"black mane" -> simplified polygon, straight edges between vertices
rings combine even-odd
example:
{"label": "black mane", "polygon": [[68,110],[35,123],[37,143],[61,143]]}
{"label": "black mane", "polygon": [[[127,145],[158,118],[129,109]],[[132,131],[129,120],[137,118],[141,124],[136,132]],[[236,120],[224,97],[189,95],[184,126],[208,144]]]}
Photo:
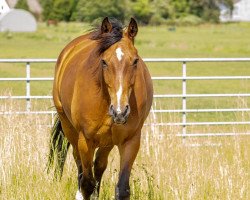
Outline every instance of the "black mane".
{"label": "black mane", "polygon": [[101,54],[111,46],[122,39],[123,35],[123,26],[121,22],[114,18],[109,18],[109,22],[111,23],[112,27],[112,28],[111,32],[106,33],[102,33],[101,30],[101,26],[98,27],[92,32],[91,37],[92,40],[97,40],[99,44],[98,51],[99,54]]}

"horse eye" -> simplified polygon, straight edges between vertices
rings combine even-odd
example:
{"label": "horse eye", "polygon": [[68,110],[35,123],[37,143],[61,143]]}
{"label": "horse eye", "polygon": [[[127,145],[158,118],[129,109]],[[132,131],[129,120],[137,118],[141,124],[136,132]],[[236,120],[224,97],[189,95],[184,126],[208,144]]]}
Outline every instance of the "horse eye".
{"label": "horse eye", "polygon": [[104,61],[106,60],[101,60],[102,67],[107,67],[108,66],[106,62]]}
{"label": "horse eye", "polygon": [[138,63],[139,59],[137,58],[136,58],[133,63],[133,66],[136,66]]}

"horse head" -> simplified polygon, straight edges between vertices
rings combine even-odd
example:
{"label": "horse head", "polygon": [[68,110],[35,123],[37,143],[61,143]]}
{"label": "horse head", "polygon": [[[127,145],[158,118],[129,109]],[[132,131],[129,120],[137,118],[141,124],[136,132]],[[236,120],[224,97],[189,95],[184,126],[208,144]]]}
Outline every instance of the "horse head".
{"label": "horse head", "polygon": [[[101,58],[100,60],[103,73],[103,78],[109,94],[110,98],[109,114],[112,116],[114,122],[118,124],[124,124],[127,120],[130,113],[130,108],[129,101],[131,93],[133,89],[139,58],[136,48],[134,46],[134,39],[137,34],[138,30],[137,23],[132,17],[128,27],[123,31],[121,41],[117,42],[111,46],[101,54]],[[102,23],[101,29],[104,35],[112,32],[112,23],[110,23],[109,19],[105,18]]]}

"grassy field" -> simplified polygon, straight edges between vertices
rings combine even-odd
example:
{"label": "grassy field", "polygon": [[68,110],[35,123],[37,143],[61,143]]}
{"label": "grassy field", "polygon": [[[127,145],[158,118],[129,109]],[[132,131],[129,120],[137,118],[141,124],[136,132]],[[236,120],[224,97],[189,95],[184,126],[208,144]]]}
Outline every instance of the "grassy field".
{"label": "grassy field", "polygon": [[[180,132],[180,128],[174,126],[166,127],[158,127],[144,126],[141,149],[133,169],[131,180],[132,199],[147,199],[151,200],[182,199],[249,199],[250,157],[249,137],[187,139],[184,141],[180,138],[173,137],[174,134]],[[44,126],[51,123],[51,116],[0,116],[0,199],[6,200],[13,199],[73,199],[76,191],[76,169],[71,155],[68,158],[64,175],[61,182],[53,181],[53,175],[46,173],[45,169],[48,144],[49,129]],[[176,27],[176,31],[170,31],[168,27],[140,27],[136,45],[142,57],[250,57],[250,24],[246,23],[236,24],[214,25],[208,24],[191,27]],[[62,49],[69,41],[87,31],[90,27],[86,24],[62,23],[57,27],[48,27],[44,24],[40,24],[37,33],[0,33],[0,58],[56,58]],[[250,63],[191,63],[187,65],[187,76],[197,76],[250,75]],[[189,94],[196,93],[250,93],[250,80],[235,80],[233,81],[187,81]],[[190,99],[186,100],[189,109],[204,108],[225,108],[238,107],[243,108],[250,107],[250,98],[212,98]],[[114,149],[109,160],[109,165],[104,178],[101,194],[101,200],[113,199],[114,193],[114,187],[117,180],[118,168],[118,151]],[[243,113],[214,113],[188,114],[188,121],[235,121],[250,120],[250,114]],[[152,76],[181,76],[182,71],[181,64],[171,63],[147,63]],[[154,81],[155,94],[179,94],[182,90],[181,81]],[[188,132],[247,132],[250,126],[221,126],[189,127]],[[6,64],[0,63],[0,77],[25,77],[25,65],[19,64]],[[11,95],[25,95],[25,83],[0,82],[0,94]],[[31,77],[53,77],[54,64],[31,64]],[[31,95],[50,95],[52,86],[51,82],[31,82]],[[181,99],[171,99],[162,101],[154,101],[154,108],[169,109],[181,109]],[[161,115],[151,114],[147,122],[177,122],[181,120],[181,114]],[[5,101],[0,101],[0,111],[10,111],[23,110],[25,102]],[[33,109],[47,110],[51,108],[53,102],[41,101],[32,101]]]}
{"label": "grassy field", "polygon": [[[173,136],[177,130],[173,127],[163,128],[151,126],[145,126],[143,129],[143,135],[141,144],[141,148],[133,168],[130,182],[131,186],[132,200],[165,200],[188,199],[192,200],[209,199],[249,199],[250,195],[250,187],[249,183],[250,175],[250,163],[249,159],[250,154],[249,143],[249,138],[245,137],[210,138],[188,139],[184,140]],[[53,178],[53,173],[46,174],[46,166],[48,151],[49,130],[44,126],[39,125],[51,123],[49,117],[35,116],[0,116],[0,199],[7,200],[39,200],[43,199],[55,200],[59,199],[72,200],[77,189],[76,168],[72,156],[68,156],[63,177],[61,181],[55,181]],[[101,191],[101,200],[114,199],[114,188],[117,181],[119,166],[119,158],[116,147],[112,152],[109,158],[109,164],[104,176]],[[158,117],[152,114],[148,117],[148,122],[162,122]],[[18,105],[14,102],[10,104],[6,103],[0,106],[5,106],[14,111]]]}
{"label": "grassy field", "polygon": [[[176,31],[169,31],[169,27],[165,26],[155,27],[140,27],[136,41],[136,45],[142,57],[240,57],[249,56],[250,46],[250,40],[249,36],[250,28],[250,24],[246,23],[234,23],[236,24],[217,25],[211,24],[189,27],[176,27]],[[44,24],[39,24],[37,33],[0,33],[0,57],[11,58],[42,58],[46,57],[51,58],[56,58],[65,45],[74,38],[86,32],[90,29],[89,25],[77,23],[61,23],[56,27],[48,27]]]}

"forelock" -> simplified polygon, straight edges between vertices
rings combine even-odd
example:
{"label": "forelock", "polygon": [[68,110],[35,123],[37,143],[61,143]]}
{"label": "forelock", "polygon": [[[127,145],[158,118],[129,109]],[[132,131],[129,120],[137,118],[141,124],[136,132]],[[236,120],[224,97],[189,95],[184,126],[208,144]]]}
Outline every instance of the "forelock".
{"label": "forelock", "polygon": [[92,32],[91,37],[92,40],[97,40],[99,44],[98,45],[98,53],[101,54],[105,51],[111,46],[121,40],[123,36],[123,26],[121,22],[114,18],[110,18],[109,20],[112,26],[112,28],[111,32],[106,33],[102,33],[101,30],[101,26],[98,27]]}

